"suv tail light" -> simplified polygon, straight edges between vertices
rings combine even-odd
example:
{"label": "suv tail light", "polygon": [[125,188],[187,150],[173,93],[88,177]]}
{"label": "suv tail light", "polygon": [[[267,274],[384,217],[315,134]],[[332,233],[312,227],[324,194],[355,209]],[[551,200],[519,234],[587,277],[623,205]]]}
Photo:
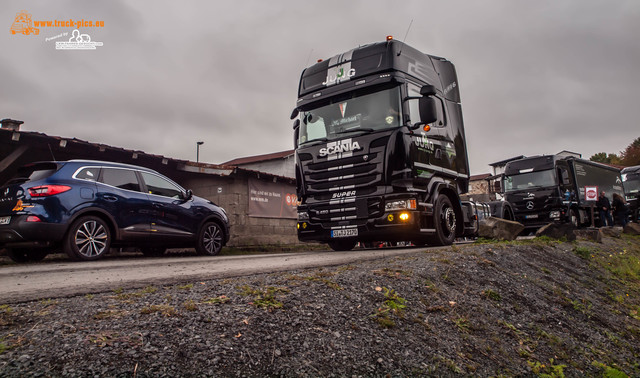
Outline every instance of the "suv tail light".
{"label": "suv tail light", "polygon": [[29,188],[28,190],[31,197],[45,197],[54,195],[65,192],[71,189],[71,187],[62,185],[45,185]]}

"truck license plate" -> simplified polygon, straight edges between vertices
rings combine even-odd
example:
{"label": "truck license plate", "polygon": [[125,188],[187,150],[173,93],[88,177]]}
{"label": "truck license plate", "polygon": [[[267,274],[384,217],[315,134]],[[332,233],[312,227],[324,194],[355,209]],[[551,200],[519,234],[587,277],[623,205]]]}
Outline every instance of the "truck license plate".
{"label": "truck license plate", "polygon": [[358,229],[356,228],[351,228],[353,229],[348,229],[332,230],[331,233],[331,237],[334,238],[357,236],[358,234]]}
{"label": "truck license plate", "polygon": [[8,225],[10,222],[11,217],[10,216],[6,216],[4,217],[0,217],[0,225]]}
{"label": "truck license plate", "polygon": [[534,219],[538,218],[538,214],[533,214],[531,215],[527,215],[526,214],[525,219]]}

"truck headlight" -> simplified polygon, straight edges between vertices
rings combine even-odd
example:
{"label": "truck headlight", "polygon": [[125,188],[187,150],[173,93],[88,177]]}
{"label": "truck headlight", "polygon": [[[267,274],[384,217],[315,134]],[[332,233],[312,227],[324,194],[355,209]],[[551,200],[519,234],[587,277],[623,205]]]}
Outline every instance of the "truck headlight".
{"label": "truck headlight", "polygon": [[385,211],[403,210],[406,209],[415,210],[417,207],[417,203],[415,199],[410,199],[408,200],[400,200],[387,202],[385,205]]}
{"label": "truck headlight", "polygon": [[305,221],[309,220],[309,217],[308,212],[298,212],[297,214],[299,222],[300,221]]}
{"label": "truck headlight", "polygon": [[560,217],[560,211],[551,211],[549,217],[553,219],[559,219]]}

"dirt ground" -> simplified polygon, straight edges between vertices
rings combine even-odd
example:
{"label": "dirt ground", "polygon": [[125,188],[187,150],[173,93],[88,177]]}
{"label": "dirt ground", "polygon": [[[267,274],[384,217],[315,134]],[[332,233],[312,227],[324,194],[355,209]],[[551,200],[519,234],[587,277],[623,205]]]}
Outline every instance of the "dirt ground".
{"label": "dirt ground", "polygon": [[640,238],[623,235],[619,238],[605,237],[602,243],[580,241],[568,243],[542,238],[516,242],[478,243],[355,264],[164,286],[152,286],[139,290],[114,289],[108,292],[68,298],[51,299],[0,306],[0,375],[5,376],[284,376],[438,376],[461,375],[494,376],[640,376]]}

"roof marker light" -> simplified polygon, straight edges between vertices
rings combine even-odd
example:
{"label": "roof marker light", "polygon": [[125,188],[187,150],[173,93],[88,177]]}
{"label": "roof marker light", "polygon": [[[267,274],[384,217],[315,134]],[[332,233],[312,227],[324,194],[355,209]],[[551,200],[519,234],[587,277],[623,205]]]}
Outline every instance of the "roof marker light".
{"label": "roof marker light", "polygon": [[389,41],[393,40],[393,36],[391,35],[387,35],[386,38],[387,41]]}

